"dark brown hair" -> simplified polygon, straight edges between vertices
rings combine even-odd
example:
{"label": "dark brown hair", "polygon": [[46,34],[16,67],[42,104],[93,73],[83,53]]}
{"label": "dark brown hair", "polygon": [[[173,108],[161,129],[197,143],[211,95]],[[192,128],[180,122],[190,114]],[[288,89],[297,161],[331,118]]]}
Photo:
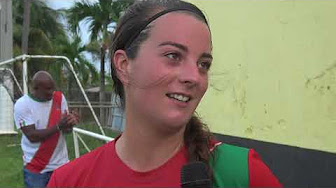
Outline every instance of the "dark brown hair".
{"label": "dark brown hair", "polygon": [[[125,50],[128,58],[133,59],[136,57],[140,44],[147,39],[150,34],[150,22],[163,14],[174,11],[181,11],[187,14],[193,15],[196,18],[208,25],[207,21],[202,11],[192,4],[178,0],[143,0],[135,3],[129,7],[119,21],[112,41],[111,54],[111,72],[114,83],[114,90],[121,100],[121,106],[124,107],[124,89],[122,84],[117,75],[113,61],[113,56],[116,51],[120,49]],[[194,114],[188,122],[184,135],[184,141],[188,151],[188,161],[201,161],[208,164],[210,155],[210,143],[211,135],[206,125],[200,121],[200,119]]]}

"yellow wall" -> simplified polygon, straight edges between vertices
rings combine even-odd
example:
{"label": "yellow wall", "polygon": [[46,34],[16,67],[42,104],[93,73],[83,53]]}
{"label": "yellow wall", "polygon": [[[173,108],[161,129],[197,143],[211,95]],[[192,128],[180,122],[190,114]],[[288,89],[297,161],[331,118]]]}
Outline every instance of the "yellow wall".
{"label": "yellow wall", "polygon": [[210,78],[210,85],[204,99],[198,109],[199,114],[214,132],[272,142],[332,152],[336,153],[336,1],[316,0],[256,0],[252,1],[242,0],[207,0],[191,0],[206,12],[212,32],[214,51],[213,50],[214,60]]}

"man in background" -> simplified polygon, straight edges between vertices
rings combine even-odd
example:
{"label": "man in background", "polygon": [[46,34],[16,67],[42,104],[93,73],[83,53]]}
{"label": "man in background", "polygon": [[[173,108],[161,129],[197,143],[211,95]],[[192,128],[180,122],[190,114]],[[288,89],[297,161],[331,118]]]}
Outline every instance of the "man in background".
{"label": "man in background", "polygon": [[32,93],[23,96],[15,103],[14,110],[14,117],[17,128],[22,130],[22,136],[21,145],[23,152],[23,159],[24,165],[23,169],[24,177],[24,183],[26,187],[44,187],[46,186],[53,171],[69,161],[68,156],[64,133],[71,131],[73,126],[78,123],[78,115],[73,113],[68,113],[68,109],[66,100],[63,94],[59,91],[55,91],[55,82],[49,73],[45,71],[39,71],[33,76],[32,83]]}

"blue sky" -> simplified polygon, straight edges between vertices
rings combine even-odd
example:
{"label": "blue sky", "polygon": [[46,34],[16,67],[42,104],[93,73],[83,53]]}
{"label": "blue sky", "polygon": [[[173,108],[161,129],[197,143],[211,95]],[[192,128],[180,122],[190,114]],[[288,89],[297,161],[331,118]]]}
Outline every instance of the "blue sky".
{"label": "blue sky", "polygon": [[[46,0],[47,4],[52,8],[56,10],[59,9],[66,9],[71,7],[76,1],[81,1],[79,0]],[[81,31],[80,35],[84,44],[88,42],[89,38],[89,34],[88,32],[84,32],[88,30],[88,27],[84,24],[80,24],[80,27]],[[93,2],[97,0],[89,0]]]}
{"label": "blue sky", "polygon": [[48,0],[46,1],[49,6],[55,9],[66,8],[68,8],[72,6],[75,1],[76,0]]}
{"label": "blue sky", "polygon": [[[79,1],[81,0],[46,0],[47,4],[51,6],[50,7],[54,8],[55,9],[64,8],[68,8],[72,6],[74,2]],[[86,1],[92,2],[96,2],[99,0],[88,0]]]}

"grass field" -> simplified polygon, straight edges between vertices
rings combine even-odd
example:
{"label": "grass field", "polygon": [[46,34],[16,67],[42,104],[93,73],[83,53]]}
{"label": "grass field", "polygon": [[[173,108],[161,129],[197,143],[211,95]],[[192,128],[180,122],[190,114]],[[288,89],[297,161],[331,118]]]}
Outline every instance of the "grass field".
{"label": "grass field", "polygon": [[0,137],[0,187],[23,187],[23,183],[22,164],[23,166],[22,157],[22,153],[20,145],[20,141],[21,135],[12,135],[8,136],[2,135]]}
{"label": "grass field", "polygon": [[[23,177],[22,168],[23,164],[22,159],[22,151],[20,146],[21,136],[21,132],[17,135],[0,135],[0,187],[24,187],[23,182]],[[105,142],[83,135],[81,135],[82,138],[91,150],[104,144]],[[74,146],[73,141],[73,134],[67,134],[66,137],[67,144],[69,155],[70,160],[75,158]],[[83,124],[78,126],[78,127],[83,129],[92,131],[101,134],[97,126],[90,125],[86,124],[87,125]],[[104,129],[107,136],[114,137],[119,133],[113,131],[109,129]],[[79,142],[79,146],[81,155],[87,152],[85,148]]]}

